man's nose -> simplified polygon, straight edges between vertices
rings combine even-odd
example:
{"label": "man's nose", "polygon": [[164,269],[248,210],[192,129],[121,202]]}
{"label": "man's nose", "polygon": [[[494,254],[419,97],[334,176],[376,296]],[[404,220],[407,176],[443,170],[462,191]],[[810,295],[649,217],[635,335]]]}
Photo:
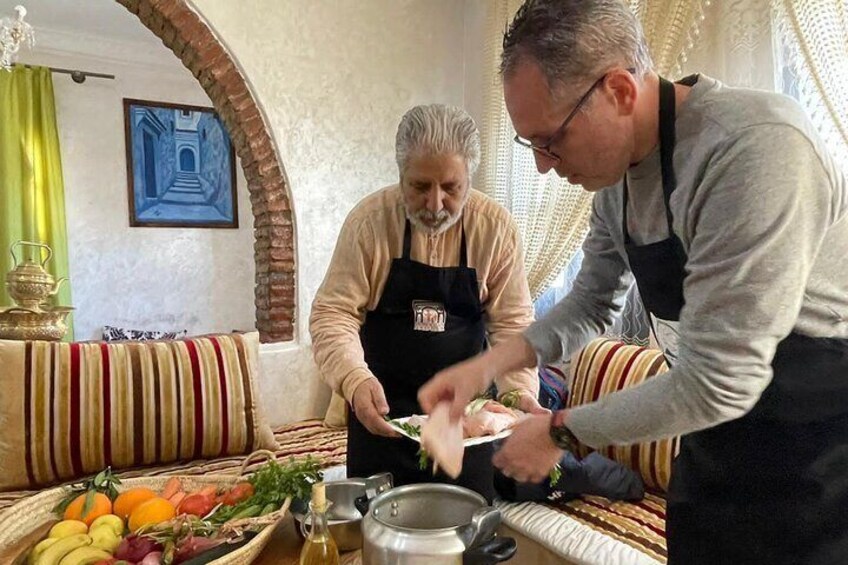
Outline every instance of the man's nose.
{"label": "man's nose", "polygon": [[545,174],[550,171],[553,167],[557,165],[558,161],[557,160],[534,151],[534,156],[537,169],[540,174]]}
{"label": "man's nose", "polygon": [[429,191],[427,199],[427,208],[430,212],[435,213],[439,212],[444,208],[443,203],[444,193],[438,187],[434,187]]}

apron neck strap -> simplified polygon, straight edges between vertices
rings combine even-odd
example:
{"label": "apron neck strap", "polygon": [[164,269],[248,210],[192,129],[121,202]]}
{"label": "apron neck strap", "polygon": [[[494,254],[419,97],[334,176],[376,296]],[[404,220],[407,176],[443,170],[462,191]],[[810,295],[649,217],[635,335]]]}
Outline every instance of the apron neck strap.
{"label": "apron neck strap", "polygon": [[[411,252],[411,224],[408,218],[405,221],[403,245],[403,251],[402,258],[406,260],[410,260]],[[467,257],[466,236],[464,228],[464,216],[460,218],[461,240],[460,257],[459,266],[464,268],[467,267]]]}
{"label": "apron neck strap", "polygon": [[[676,113],[674,84],[659,76],[659,136],[661,167],[661,175],[666,216],[669,236],[673,236],[673,217],[670,204],[670,198],[677,185],[673,164],[674,149],[676,141],[675,136],[675,125]],[[623,196],[624,207],[623,212],[623,231],[626,244],[630,242],[630,236],[627,227],[627,206],[629,198],[628,190],[627,175],[625,174],[623,182],[624,191]]]}

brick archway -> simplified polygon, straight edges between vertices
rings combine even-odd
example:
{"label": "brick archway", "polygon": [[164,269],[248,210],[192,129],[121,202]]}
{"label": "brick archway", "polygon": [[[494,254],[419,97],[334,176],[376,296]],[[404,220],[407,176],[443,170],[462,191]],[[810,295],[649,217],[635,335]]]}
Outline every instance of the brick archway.
{"label": "brick archway", "polygon": [[255,290],[256,326],[263,342],[285,341],[293,338],[295,307],[295,268],[293,223],[287,184],[268,128],[247,84],[230,55],[211,30],[183,0],[115,0],[134,14],[176,55],[198,80],[226,125],[242,165],[247,182],[254,217],[256,280]]}

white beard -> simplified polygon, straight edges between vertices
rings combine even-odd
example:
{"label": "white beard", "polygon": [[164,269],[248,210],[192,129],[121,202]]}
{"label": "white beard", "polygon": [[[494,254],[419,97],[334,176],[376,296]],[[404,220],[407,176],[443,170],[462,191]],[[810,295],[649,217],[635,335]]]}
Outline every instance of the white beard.
{"label": "white beard", "polygon": [[450,214],[446,209],[442,209],[439,213],[433,213],[425,208],[423,208],[414,213],[410,213],[409,209],[405,201],[403,203],[406,216],[413,226],[427,234],[433,236],[443,233],[459,221],[462,216],[462,212],[470,194],[470,190],[468,190],[458,212],[454,215]]}
{"label": "white beard", "polygon": [[461,216],[461,212],[453,216],[444,210],[434,214],[428,210],[424,209],[412,214],[406,209],[406,216],[413,225],[418,229],[430,235],[437,235],[443,233],[457,222]]}

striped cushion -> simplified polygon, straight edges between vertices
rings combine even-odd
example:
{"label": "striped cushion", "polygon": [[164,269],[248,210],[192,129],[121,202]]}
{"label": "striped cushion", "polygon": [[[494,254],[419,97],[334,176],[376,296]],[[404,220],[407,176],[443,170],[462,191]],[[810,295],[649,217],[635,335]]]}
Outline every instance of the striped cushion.
{"label": "striped cushion", "polygon": [[[346,451],[346,431],[332,430],[323,426],[319,420],[310,420],[280,427],[273,433],[279,446],[275,449],[276,459],[281,462],[293,457],[299,459],[308,455],[317,458],[323,467],[327,467],[344,464]],[[120,478],[128,478],[144,476],[179,475],[237,474],[244,460],[245,456],[230,456],[208,460],[198,460],[149,468],[128,470],[117,473]],[[38,491],[26,491],[0,492],[0,519],[4,509],[25,498],[34,495]],[[247,471],[252,471],[264,463],[261,459],[247,467]]]}
{"label": "striped cushion", "polygon": [[210,336],[169,342],[75,343],[0,341],[0,365],[3,371],[3,393],[0,397],[0,491],[51,484],[94,473],[108,466],[122,468],[245,453],[260,448],[275,449],[276,442],[259,409],[255,379],[258,369],[258,333]]}
{"label": "striped cushion", "polygon": [[646,554],[659,563],[666,563],[667,557],[665,530],[666,502],[663,497],[652,494],[646,494],[644,499],[638,502],[614,502],[602,497],[586,496],[565,502],[553,502],[546,505],[575,520]]}
{"label": "striped cushion", "polygon": [[[593,402],[615,391],[634,386],[654,375],[668,371],[662,353],[658,350],[626,345],[621,342],[604,338],[600,338],[593,341],[576,355],[572,362],[572,380],[571,395],[568,402],[569,407]],[[629,467],[640,473],[647,487],[667,491],[673,458],[679,449],[679,438],[627,446],[611,446],[600,450],[604,455]],[[582,455],[587,455],[591,449],[581,446]]]}

